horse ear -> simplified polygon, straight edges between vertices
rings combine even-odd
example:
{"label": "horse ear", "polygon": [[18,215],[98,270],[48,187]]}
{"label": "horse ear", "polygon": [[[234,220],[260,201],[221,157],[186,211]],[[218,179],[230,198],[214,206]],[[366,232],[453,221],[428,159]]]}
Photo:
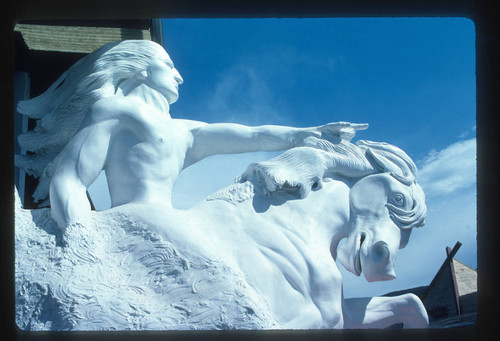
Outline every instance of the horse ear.
{"label": "horse ear", "polygon": [[416,168],[414,165],[413,167],[401,157],[395,154],[392,154],[382,150],[375,149],[368,147],[366,150],[367,155],[369,155],[373,161],[376,167],[377,167],[383,172],[389,172],[394,176],[400,181],[405,182],[412,182],[415,178]]}
{"label": "horse ear", "polygon": [[381,172],[385,172],[392,171],[394,167],[390,167],[388,159],[383,157],[371,148],[367,148],[366,150],[366,154],[370,156],[371,159],[375,165]]}

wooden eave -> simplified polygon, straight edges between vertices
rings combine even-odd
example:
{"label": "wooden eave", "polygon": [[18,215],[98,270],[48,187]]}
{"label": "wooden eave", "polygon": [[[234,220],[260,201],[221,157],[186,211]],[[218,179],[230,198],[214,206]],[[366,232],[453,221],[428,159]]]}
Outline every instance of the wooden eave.
{"label": "wooden eave", "polygon": [[151,32],[149,29],[129,28],[105,27],[69,26],[30,24],[16,24],[14,31],[20,32],[28,48],[32,50],[51,51],[81,53],[89,53],[106,44],[111,42],[130,39],[151,40]]}

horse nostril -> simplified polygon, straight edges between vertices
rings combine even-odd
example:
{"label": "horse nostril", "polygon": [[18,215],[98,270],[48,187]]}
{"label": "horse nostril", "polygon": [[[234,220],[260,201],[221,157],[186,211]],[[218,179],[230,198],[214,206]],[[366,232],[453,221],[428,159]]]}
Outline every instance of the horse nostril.
{"label": "horse nostril", "polygon": [[380,242],[375,243],[372,248],[372,256],[375,261],[384,261],[389,259],[390,252],[386,243],[382,241],[378,241]]}

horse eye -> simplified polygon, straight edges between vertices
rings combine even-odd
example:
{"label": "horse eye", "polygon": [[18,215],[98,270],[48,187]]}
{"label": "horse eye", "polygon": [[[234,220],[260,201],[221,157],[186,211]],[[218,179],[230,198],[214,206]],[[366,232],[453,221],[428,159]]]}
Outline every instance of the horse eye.
{"label": "horse eye", "polygon": [[404,204],[404,196],[400,194],[396,194],[393,198],[393,202],[397,205],[399,206],[403,206]]}

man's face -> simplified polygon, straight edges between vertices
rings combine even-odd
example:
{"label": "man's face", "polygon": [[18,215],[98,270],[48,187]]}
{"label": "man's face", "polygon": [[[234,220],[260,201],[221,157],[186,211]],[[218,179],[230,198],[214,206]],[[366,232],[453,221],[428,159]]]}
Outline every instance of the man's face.
{"label": "man's face", "polygon": [[178,71],[174,67],[173,63],[168,56],[157,57],[153,58],[147,69],[147,76],[146,83],[147,85],[163,94],[166,98],[169,104],[176,102],[179,96],[178,89],[179,84],[183,84],[183,80]]}

